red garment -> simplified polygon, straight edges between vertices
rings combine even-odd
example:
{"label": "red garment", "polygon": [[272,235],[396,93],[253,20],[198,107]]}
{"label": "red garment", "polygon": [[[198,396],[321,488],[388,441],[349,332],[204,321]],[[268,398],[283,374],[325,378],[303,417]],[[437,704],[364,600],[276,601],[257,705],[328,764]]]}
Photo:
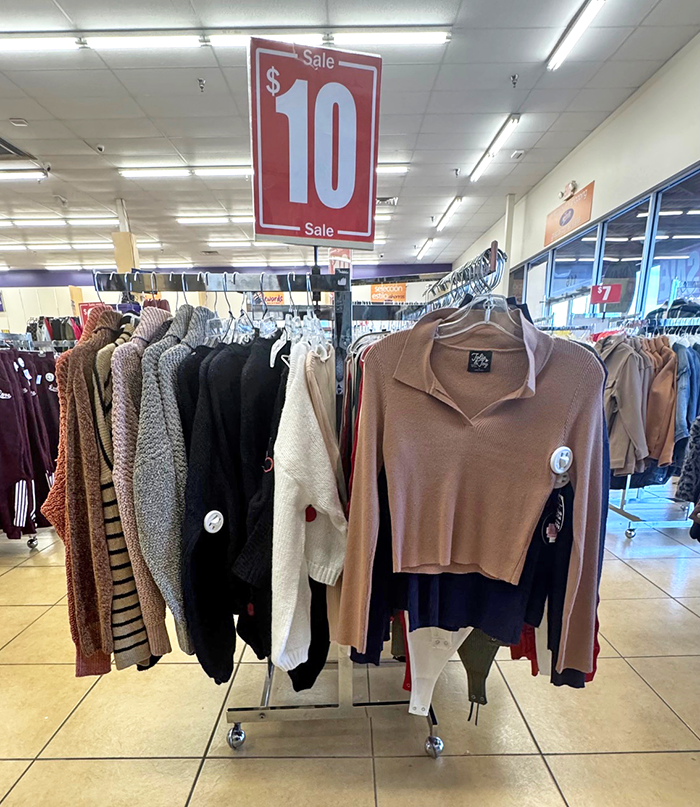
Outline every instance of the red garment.
{"label": "red garment", "polygon": [[531,672],[533,676],[539,675],[539,670],[535,637],[535,630],[531,625],[524,624],[519,644],[510,646],[511,658],[514,660],[525,658],[529,659],[531,663]]}

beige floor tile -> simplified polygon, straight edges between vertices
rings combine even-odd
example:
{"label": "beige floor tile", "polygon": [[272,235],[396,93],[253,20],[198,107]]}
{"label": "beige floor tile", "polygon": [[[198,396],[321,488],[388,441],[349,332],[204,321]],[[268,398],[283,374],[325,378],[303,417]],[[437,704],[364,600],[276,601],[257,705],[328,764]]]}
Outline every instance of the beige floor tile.
{"label": "beige floor tile", "polygon": [[[433,699],[433,704],[439,724],[435,732],[445,742],[445,755],[480,754],[523,754],[537,752],[531,736],[497,668],[493,668],[487,680],[487,692],[488,704],[480,708],[478,726],[468,720],[469,706],[466,674],[461,662],[450,662],[438,680]],[[374,756],[424,756],[424,742],[429,733],[426,718],[408,714],[407,707],[399,707],[394,714],[372,717]],[[402,689],[404,671],[403,666],[392,669],[370,668],[370,698],[375,701],[408,699],[410,694]]]}
{"label": "beige floor tile", "polygon": [[677,600],[687,608],[700,616],[700,597],[696,597],[692,598],[677,598]]}
{"label": "beige floor tile", "polygon": [[548,757],[548,763],[570,807],[690,807],[697,804],[700,787],[700,755],[693,753],[674,754],[574,755]]}
{"label": "beige floor tile", "polygon": [[596,679],[583,690],[552,686],[544,678],[531,676],[527,665],[510,662],[498,662],[543,753],[583,753],[602,752],[699,750],[700,742],[622,659],[599,659]]}
{"label": "beige floor tile", "polygon": [[218,807],[233,803],[265,806],[282,805],[292,807],[375,807],[371,759],[315,760],[310,759],[278,760],[241,759],[237,760],[207,760],[204,765],[189,807]]}
{"label": "beige floor tile", "polygon": [[[188,663],[198,665],[198,661],[196,655],[189,655],[183,652],[178,645],[174,619],[169,609],[166,613],[166,627],[170,638],[172,650],[171,653],[165,655],[159,663],[160,664]],[[236,650],[234,654],[234,662],[239,661],[243,655],[246,646],[243,642],[237,641]]]}
{"label": "beige floor tile", "polygon": [[0,649],[12,640],[23,630],[35,620],[49,609],[45,606],[0,606]]}
{"label": "beige floor tile", "polygon": [[22,564],[23,568],[34,566],[38,567],[49,566],[65,566],[65,547],[62,541],[59,539],[45,548],[35,552],[31,553],[30,557]]}
{"label": "beige floor tile", "polygon": [[619,599],[630,599],[659,598],[664,596],[664,592],[654,585],[624,562],[620,560],[606,560],[603,564],[603,569],[600,588],[600,600]]}
{"label": "beige floor tile", "polygon": [[2,807],[94,807],[99,804],[114,807],[184,807],[197,771],[198,760],[42,760],[35,762],[4,803]]}
{"label": "beige floor tile", "polygon": [[638,527],[634,539],[628,539],[624,533],[624,529],[612,531],[608,529],[605,544],[606,549],[618,558],[623,560],[639,558],[671,558],[680,557],[697,558],[697,553],[671,538],[655,530]]}
{"label": "beige floor tile", "polygon": [[4,535],[0,535],[0,567],[11,567],[23,562],[37,555],[41,551],[60,540],[54,531],[50,530],[37,535],[38,546],[36,549],[30,550],[26,542],[26,537],[19,540],[13,540],[7,539]]}
{"label": "beige floor tile", "polygon": [[0,664],[46,664],[75,663],[75,647],[71,639],[67,605],[58,605],[50,609],[4,648],[0,653]]}
{"label": "beige floor tile", "polygon": [[697,684],[700,680],[700,657],[676,657],[674,658],[647,658],[631,659],[630,663],[650,685],[694,732],[700,735],[700,689]]}
{"label": "beige floor tile", "polygon": [[147,757],[202,756],[226,694],[226,686],[219,687],[198,668],[190,665],[158,665],[149,671],[141,672],[131,668],[104,676],[47,748],[43,756],[47,758],[68,757]]}
{"label": "beige floor tile", "polygon": [[0,578],[0,605],[53,605],[66,594],[66,580],[65,569],[53,567],[37,568],[26,568],[21,566],[12,569]]}
{"label": "beige floor tile", "polygon": [[670,537],[699,554],[700,554],[700,542],[690,537],[689,533],[690,527],[692,522],[688,520],[687,525],[679,528],[668,527],[666,528],[658,528],[660,532]]}
{"label": "beige floor tile", "polygon": [[598,610],[601,632],[622,656],[655,656],[700,654],[700,619],[673,599],[655,599],[651,600],[608,600],[600,602]]}
{"label": "beige floor tile", "polygon": [[29,765],[29,761],[21,761],[0,761],[0,801],[2,799]]}
{"label": "beige floor tile", "polygon": [[603,635],[599,633],[598,638],[599,643],[600,647],[599,658],[613,658],[621,656],[617,651]]}
{"label": "beige floor tile", "polygon": [[8,665],[0,667],[0,758],[24,758],[36,756],[94,682],[92,678],[77,678],[71,665]]}
{"label": "beige floor tile", "polygon": [[[243,757],[332,756],[371,756],[370,726],[366,719],[293,721],[242,723],[247,736],[244,745],[237,751],[232,751],[226,743],[226,734],[229,728],[225,711],[216,730],[209,756]],[[275,671],[270,705],[330,704],[338,702],[336,666],[330,665],[321,673],[314,688],[294,694],[288,674],[279,670]],[[265,676],[265,664],[242,664],[236,675],[227,704],[232,709],[259,705]],[[354,683],[355,698],[358,702],[368,700],[366,671],[356,667]]]}
{"label": "beige floor tile", "polygon": [[541,758],[532,756],[456,757],[443,757],[436,761],[424,756],[418,759],[376,759],[377,807],[421,807],[425,805],[439,805],[443,807],[464,807],[471,804],[480,807],[564,807],[564,803]]}
{"label": "beige floor tile", "polygon": [[631,560],[630,565],[670,595],[680,597],[687,597],[700,596],[700,556],[691,558],[657,559],[647,559]]}

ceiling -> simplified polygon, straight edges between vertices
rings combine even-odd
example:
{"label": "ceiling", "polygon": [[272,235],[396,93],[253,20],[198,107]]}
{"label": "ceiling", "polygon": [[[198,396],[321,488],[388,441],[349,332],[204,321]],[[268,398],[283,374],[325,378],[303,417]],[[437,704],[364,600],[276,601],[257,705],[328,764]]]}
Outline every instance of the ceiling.
{"label": "ceiling", "polygon": [[[505,194],[524,195],[700,30],[700,4],[695,0],[609,0],[561,68],[551,74],[544,62],[583,0],[388,0],[327,0],[323,3],[293,0],[124,0],[110,4],[87,0],[3,0],[2,25],[4,32],[83,32],[125,29],[184,29],[206,33],[214,28],[391,26],[433,25],[452,30],[451,42],[437,46],[393,46],[372,48],[384,58],[379,161],[409,163],[408,174],[379,176],[378,195],[399,197],[389,222],[377,223],[377,237],[387,242],[373,253],[385,263],[415,263],[416,247],[434,233],[434,224],[456,195],[465,196],[462,206],[420,264],[452,262],[503,214]],[[163,249],[142,253],[142,263],[213,265],[308,261],[311,250],[286,246],[219,249],[219,255],[203,256],[211,240],[252,237],[252,226],[179,225],[176,217],[252,212],[251,185],[246,178],[123,179],[118,168],[250,164],[246,49],[203,47],[198,49],[96,52],[87,48],[68,52],[0,54],[0,136],[52,166],[48,181],[0,183],[0,217],[87,216],[115,212],[115,198],[125,199],[132,229],[140,242],[161,242]],[[109,251],[7,252],[1,245],[109,241],[110,228],[0,228],[0,263],[23,268],[63,263],[84,265],[112,259]],[[509,113],[521,112],[521,121],[507,146],[476,184],[467,177]],[[25,118],[29,125],[18,129],[8,119]],[[509,157],[516,148],[526,151],[518,162]]]}

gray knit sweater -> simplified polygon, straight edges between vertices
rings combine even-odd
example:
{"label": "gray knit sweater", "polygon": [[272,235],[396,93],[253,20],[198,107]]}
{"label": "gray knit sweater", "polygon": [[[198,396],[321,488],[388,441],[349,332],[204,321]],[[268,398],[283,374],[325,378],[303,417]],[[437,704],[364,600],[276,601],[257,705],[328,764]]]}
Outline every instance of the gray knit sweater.
{"label": "gray knit sweater", "polygon": [[170,596],[169,577],[158,557],[164,533],[162,527],[162,514],[168,506],[167,492],[174,487],[174,476],[169,480],[162,479],[172,467],[172,461],[168,462],[169,445],[158,376],[158,365],[160,357],[170,348],[179,344],[187,333],[193,310],[192,306],[184,305],[178,309],[166,335],[158,342],[146,348],[143,354],[141,366],[142,378],[142,395],[133,472],[134,504],[139,541],[144,559],[154,580],[175,617],[179,644],[185,652],[192,652],[189,642],[183,612],[176,613],[173,609],[173,602],[177,606],[175,598]]}
{"label": "gray knit sweater", "polygon": [[[206,307],[197,307],[192,313],[187,332],[181,343],[167,349],[159,356],[157,376],[160,408],[154,407],[160,414],[160,422],[151,424],[153,433],[150,451],[143,458],[139,449],[141,441],[141,422],[134,477],[135,498],[139,501],[137,515],[143,550],[151,571],[175,620],[179,644],[184,652],[193,653],[186,624],[181,577],[181,539],[184,514],[184,497],[187,469],[186,451],[177,399],[176,381],[179,364],[206,338],[205,323],[215,315]],[[142,423],[145,415],[142,403],[141,418]],[[146,371],[144,365],[144,392]],[[143,520],[145,529],[140,528]]]}

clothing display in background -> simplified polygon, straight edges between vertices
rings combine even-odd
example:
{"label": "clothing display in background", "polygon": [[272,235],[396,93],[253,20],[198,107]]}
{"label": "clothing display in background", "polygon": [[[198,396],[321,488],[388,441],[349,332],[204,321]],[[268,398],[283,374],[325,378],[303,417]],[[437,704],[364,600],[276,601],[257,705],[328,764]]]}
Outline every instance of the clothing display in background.
{"label": "clothing display in background", "polygon": [[79,339],[82,332],[79,317],[33,317],[27,323],[26,332],[30,334],[34,342],[74,342]]}
{"label": "clothing display in background", "polygon": [[53,483],[58,444],[59,408],[55,358],[52,354],[8,348],[0,348],[0,415],[2,422],[0,433],[0,529],[10,538],[15,539],[36,533],[37,528],[49,526],[40,511]]}

